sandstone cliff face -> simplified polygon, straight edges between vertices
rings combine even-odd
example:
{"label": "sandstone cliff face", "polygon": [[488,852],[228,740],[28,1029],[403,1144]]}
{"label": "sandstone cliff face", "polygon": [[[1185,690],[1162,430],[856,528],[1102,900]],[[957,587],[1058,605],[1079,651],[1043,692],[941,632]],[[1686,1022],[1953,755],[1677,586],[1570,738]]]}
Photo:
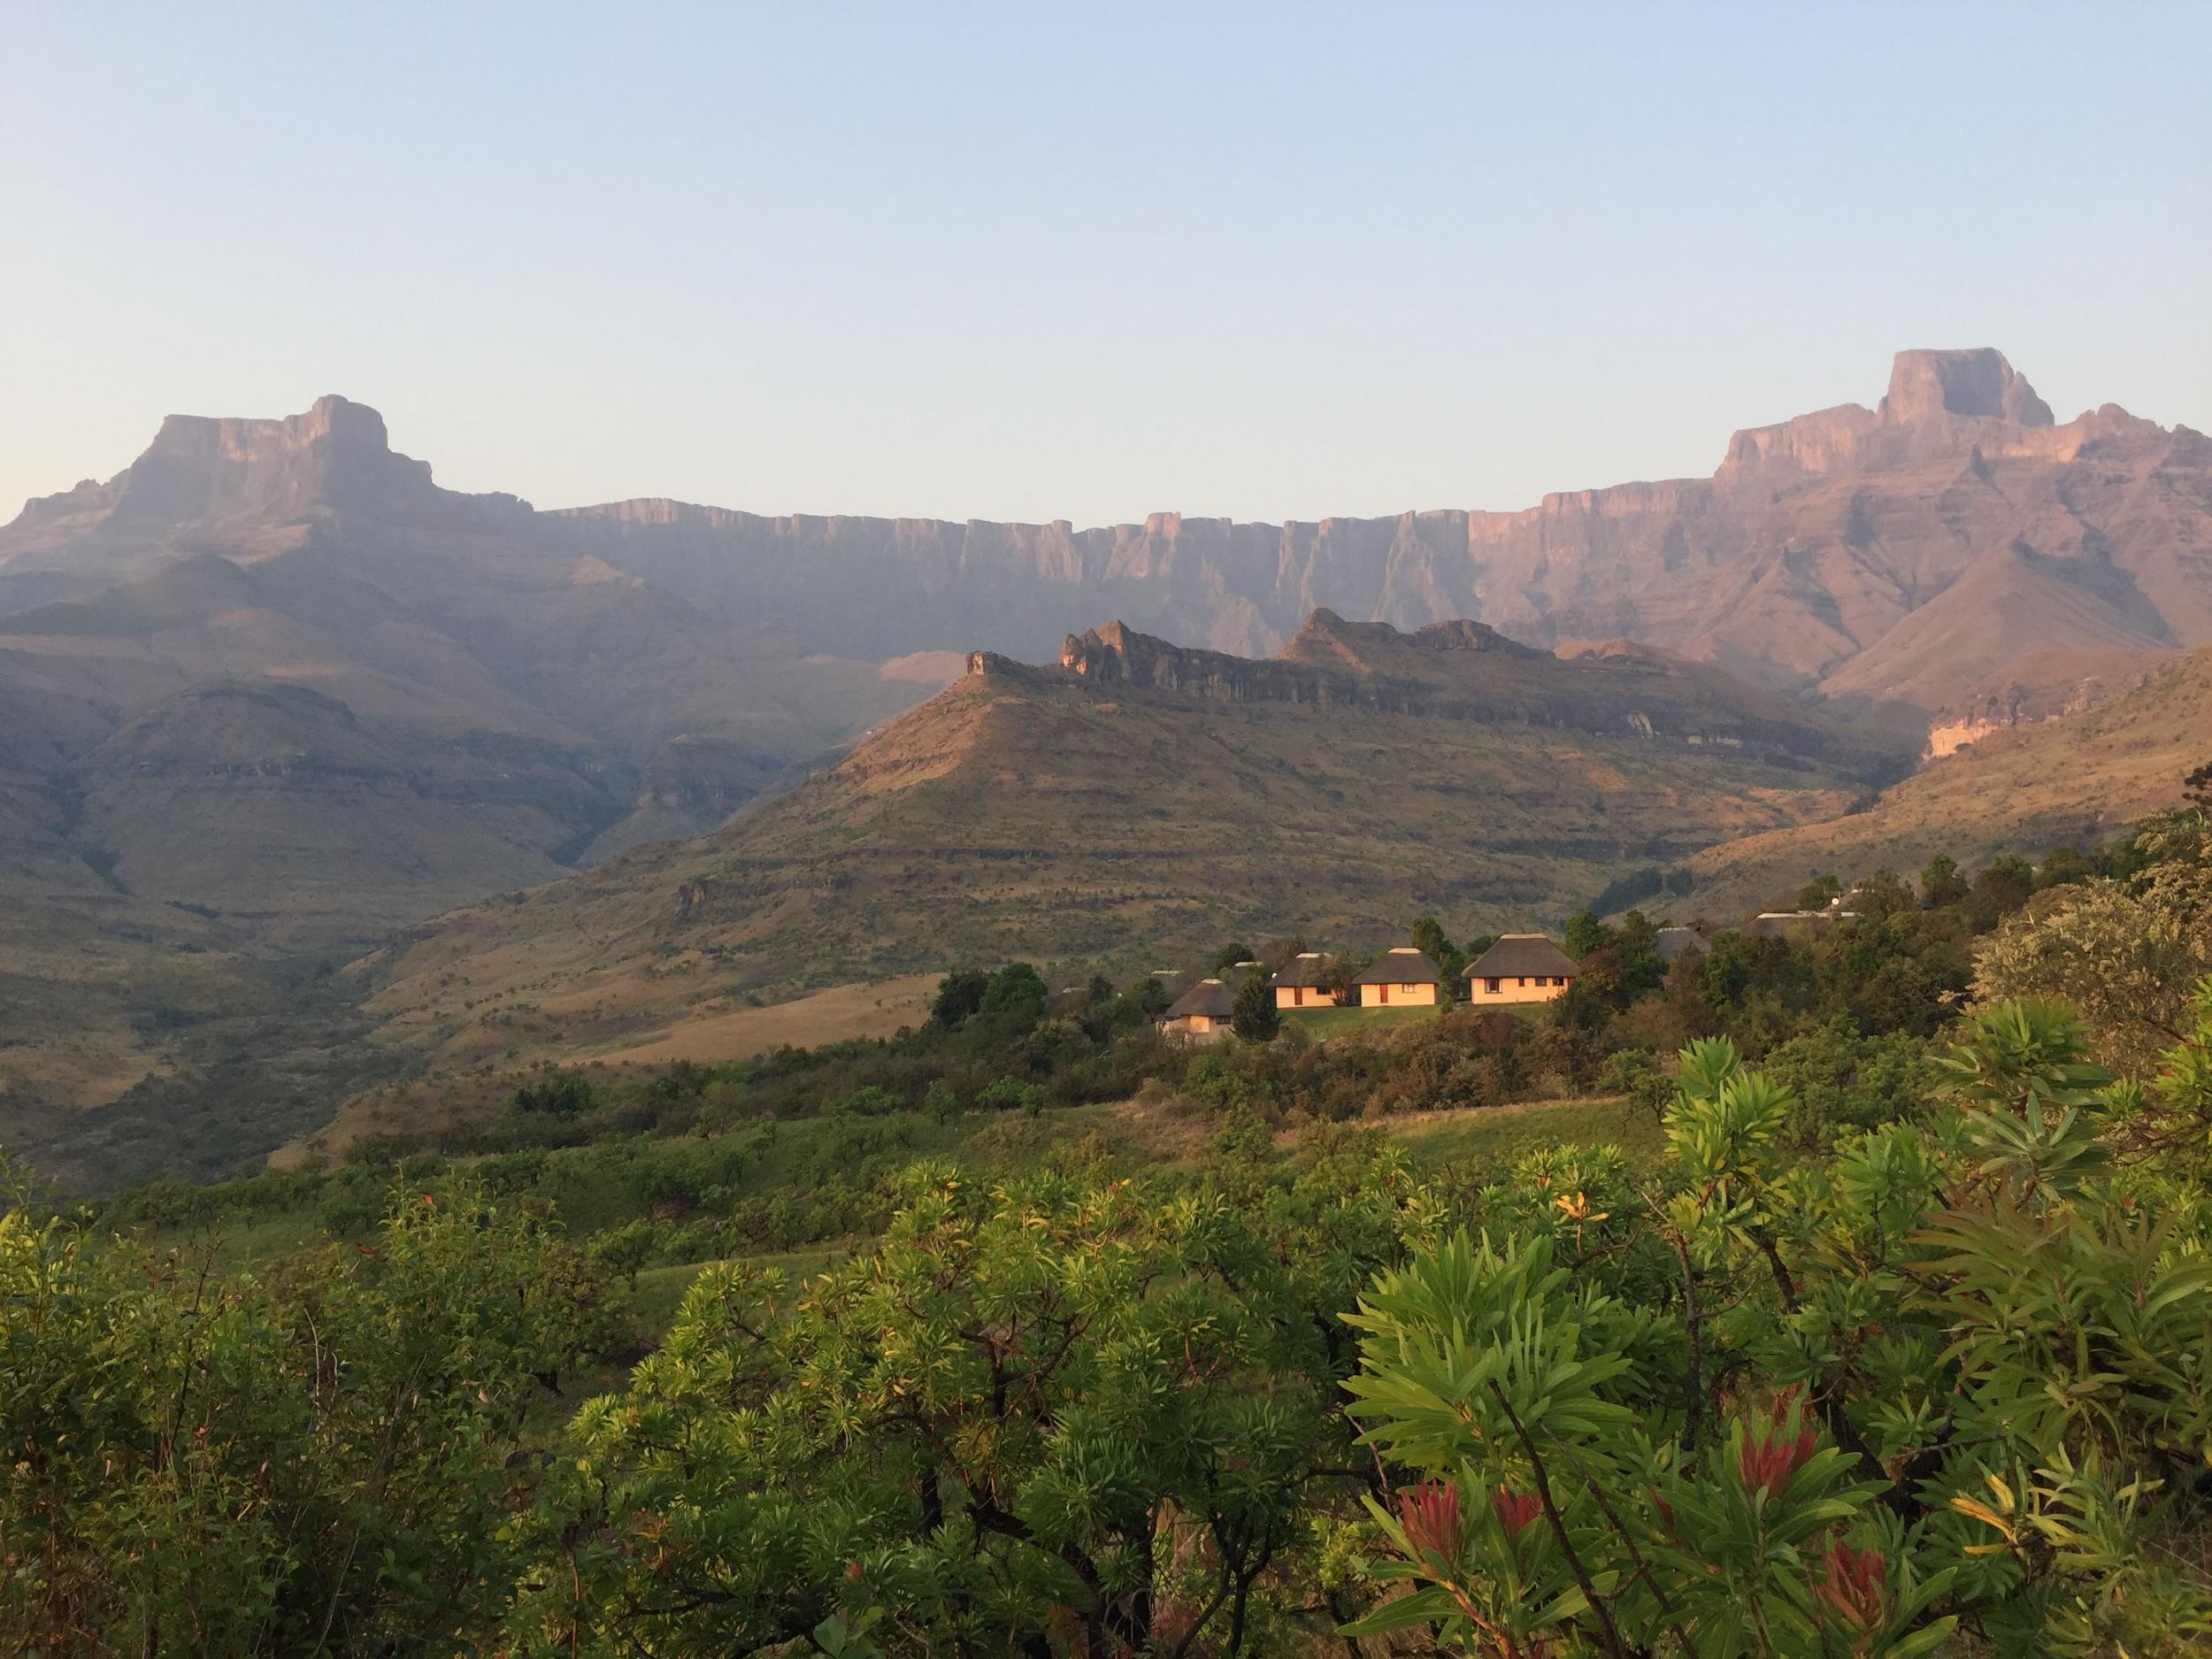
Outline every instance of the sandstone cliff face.
{"label": "sandstone cliff face", "polygon": [[[2008,654],[2044,645],[2183,644],[2212,639],[2212,445],[2185,427],[2170,432],[2108,404],[2062,425],[2001,354],[1985,349],[1901,352],[1878,408],[1849,404],[1735,434],[1714,477],[1557,494],[1521,512],[1423,511],[1390,518],[1257,525],[1164,513],[1109,528],[851,518],[769,518],[661,502],[628,503],[557,515],[573,544],[682,594],[776,614],[829,648],[865,654],[985,640],[1017,654],[1041,651],[1104,610],[1139,629],[1250,658],[1278,649],[1316,608],[1408,628],[1461,617],[1542,647],[1589,637],[1632,637],[1769,680],[1939,706]],[[1941,644],[1877,652],[1897,627],[1978,567],[2014,585],[2036,631],[1956,622],[1926,631]]]}
{"label": "sandstone cliff face", "polygon": [[1926,754],[1930,759],[1942,758],[1984,737],[2018,726],[2046,724],[2085,712],[2144,687],[2177,659],[2173,651],[2118,648],[2030,651],[1982,679],[1932,719]]}
{"label": "sandstone cliff face", "polygon": [[[616,571],[724,616],[779,619],[818,651],[868,658],[978,643],[1028,657],[1109,613],[1142,631],[1252,659],[1279,649],[1314,610],[1408,628],[1463,617],[1538,647],[1590,638],[1630,637],[1773,682],[1940,707],[2012,654],[2045,646],[2184,646],[2212,640],[2212,442],[2103,406],[2063,424],[2000,352],[1978,349],[1901,352],[1877,407],[1847,404],[1734,434],[1714,476],[1558,494],[1519,512],[1442,511],[1267,525],[1163,513],[1108,527],[812,516],[779,518],[649,498],[544,514],[509,497],[468,497],[437,489],[421,464],[391,454],[375,413],[334,398],[288,421],[173,421],[146,457],[119,479],[37,502],[0,535],[0,609],[73,592],[101,573],[171,554],[151,532],[183,511],[275,537],[301,523],[388,526],[470,541],[472,557],[502,567]],[[1962,583],[1976,598],[1914,631],[1900,627]],[[2016,602],[2003,624],[1980,620],[1982,594],[2001,587]]]}

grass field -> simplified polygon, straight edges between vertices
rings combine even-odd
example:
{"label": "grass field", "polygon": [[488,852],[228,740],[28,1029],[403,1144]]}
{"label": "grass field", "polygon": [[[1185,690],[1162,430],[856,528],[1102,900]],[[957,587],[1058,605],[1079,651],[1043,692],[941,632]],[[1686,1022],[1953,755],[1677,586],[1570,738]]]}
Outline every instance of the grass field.
{"label": "grass field", "polygon": [[[568,1061],[606,1077],[687,1061],[707,1063],[748,1058],[787,1046],[809,1048],[858,1038],[883,1037],[926,1021],[941,974],[923,973],[883,981],[836,986],[792,1001],[757,1007],[706,1004],[674,1025],[577,1049]],[[329,1123],[270,1154],[269,1167],[286,1170],[317,1154],[342,1156],[356,1141],[383,1132],[416,1133],[481,1123],[495,1115],[514,1087],[518,1067],[442,1072],[358,1093],[345,1100]]]}
{"label": "grass field", "polygon": [[1283,1010],[1284,1025],[1296,1024],[1316,1038],[1335,1038],[1416,1024],[1440,1017],[1442,1008],[1413,1006],[1384,1008],[1335,1007]]}

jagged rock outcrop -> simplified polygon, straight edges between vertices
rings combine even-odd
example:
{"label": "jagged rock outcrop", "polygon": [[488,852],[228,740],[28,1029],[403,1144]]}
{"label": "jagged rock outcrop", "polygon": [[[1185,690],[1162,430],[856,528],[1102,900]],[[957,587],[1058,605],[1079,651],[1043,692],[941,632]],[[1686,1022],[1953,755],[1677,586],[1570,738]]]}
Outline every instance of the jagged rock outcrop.
{"label": "jagged rock outcrop", "polygon": [[1855,733],[1709,666],[1622,640],[1573,644],[1554,654],[1520,644],[1479,623],[1459,618],[1404,632],[1386,623],[1352,622],[1322,608],[1310,614],[1282,651],[1265,660],[1176,645],[1116,621],[1066,638],[1056,666],[1031,667],[987,651],[970,655],[971,674],[1048,684],[1056,675],[1198,700],[1244,704],[1287,703],[1619,735],[1693,748],[1750,749],[1768,756],[1823,760],[1870,779],[1894,776],[1904,757],[1893,742],[1873,733]]}

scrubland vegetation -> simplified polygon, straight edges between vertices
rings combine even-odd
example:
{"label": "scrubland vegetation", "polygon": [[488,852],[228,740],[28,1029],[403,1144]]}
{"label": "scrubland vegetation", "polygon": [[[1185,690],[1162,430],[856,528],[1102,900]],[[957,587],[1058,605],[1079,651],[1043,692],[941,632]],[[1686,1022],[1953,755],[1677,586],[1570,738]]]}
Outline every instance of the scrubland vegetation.
{"label": "scrubland vegetation", "polygon": [[2183,813],[2098,851],[1851,882],[1848,918],[1778,940],[1725,933],[1663,965],[1645,918],[1576,921],[1583,978],[1537,1013],[1452,1011],[1384,1029],[1180,1049],[1157,1037],[1151,984],[1055,994],[1020,964],[948,979],[928,1023],[895,1037],[618,1079],[542,1069],[494,1113],[418,1141],[358,1146],[350,1162],[200,1187],[165,1181],[63,1210],[24,1191],[0,1224],[0,1650],[31,1653],[1196,1655],[2189,1654],[2212,1639],[2212,835]]}

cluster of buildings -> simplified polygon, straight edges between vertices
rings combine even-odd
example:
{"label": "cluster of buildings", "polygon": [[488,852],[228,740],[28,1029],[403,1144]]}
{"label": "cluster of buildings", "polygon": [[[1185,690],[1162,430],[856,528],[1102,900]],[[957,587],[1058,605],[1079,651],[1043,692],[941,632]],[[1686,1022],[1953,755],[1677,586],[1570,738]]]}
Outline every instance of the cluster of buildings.
{"label": "cluster of buildings", "polygon": [[[1434,1006],[1440,1001],[1441,977],[1434,960],[1415,946],[1387,949],[1343,987],[1321,952],[1303,952],[1269,979],[1279,1010],[1353,1005],[1363,1010]],[[1563,995],[1581,970],[1558,944],[1541,933],[1506,933],[1462,972],[1459,1002],[1467,1006],[1542,1002]],[[1172,984],[1173,976],[1157,976],[1179,991],[1162,1018],[1163,1030],[1198,1041],[1211,1041],[1230,1029],[1236,995],[1250,974],[1264,972],[1261,964],[1248,961],[1183,989]]]}

